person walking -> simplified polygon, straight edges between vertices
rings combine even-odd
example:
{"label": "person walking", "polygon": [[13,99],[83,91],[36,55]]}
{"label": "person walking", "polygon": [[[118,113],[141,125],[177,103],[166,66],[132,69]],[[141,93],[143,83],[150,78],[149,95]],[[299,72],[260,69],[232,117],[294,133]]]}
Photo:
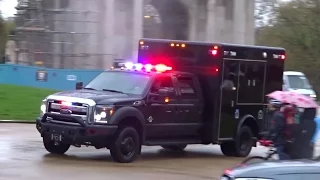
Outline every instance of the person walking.
{"label": "person walking", "polygon": [[268,106],[271,111],[273,111],[272,115],[270,117],[270,122],[269,135],[268,139],[272,141],[277,151],[279,158],[279,160],[286,160],[290,159],[290,155],[285,152],[286,138],[285,131],[286,125],[286,121],[283,113],[283,109],[281,108],[282,104],[282,103],[274,99],[271,99]]}
{"label": "person walking", "polygon": [[310,149],[310,153],[313,158],[314,154],[314,149],[317,141],[320,134],[320,116],[317,116],[314,120],[316,124],[316,129],[313,137],[311,142]]}

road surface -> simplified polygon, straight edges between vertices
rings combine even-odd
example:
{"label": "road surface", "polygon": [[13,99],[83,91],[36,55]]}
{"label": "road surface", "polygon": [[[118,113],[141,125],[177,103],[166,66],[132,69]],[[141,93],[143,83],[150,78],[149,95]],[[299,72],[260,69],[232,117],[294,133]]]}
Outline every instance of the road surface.
{"label": "road surface", "polygon": [[[143,147],[143,151],[141,156],[136,162],[129,164],[119,164],[113,162],[107,149],[97,150],[91,147],[76,148],[74,147],[69,150],[65,156],[58,156],[47,153],[42,144],[41,138],[33,124],[1,124],[0,129],[0,180],[57,180],[68,180],[72,179],[79,180],[125,180],[130,178],[130,180],[156,180],[160,179],[171,180],[191,180],[214,179],[218,178],[225,168],[231,167],[242,160],[239,158],[230,158],[222,155],[219,146],[208,145],[206,146],[200,145],[188,146],[185,153],[176,153],[164,150],[159,147]],[[260,147],[254,149],[251,155],[262,155],[266,150]]]}

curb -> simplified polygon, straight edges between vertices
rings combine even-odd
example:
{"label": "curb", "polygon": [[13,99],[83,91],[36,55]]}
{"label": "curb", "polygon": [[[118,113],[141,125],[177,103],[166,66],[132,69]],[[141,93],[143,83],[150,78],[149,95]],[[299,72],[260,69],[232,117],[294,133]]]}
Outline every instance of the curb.
{"label": "curb", "polygon": [[35,121],[27,120],[0,120],[0,123],[12,123],[27,124],[35,124]]}

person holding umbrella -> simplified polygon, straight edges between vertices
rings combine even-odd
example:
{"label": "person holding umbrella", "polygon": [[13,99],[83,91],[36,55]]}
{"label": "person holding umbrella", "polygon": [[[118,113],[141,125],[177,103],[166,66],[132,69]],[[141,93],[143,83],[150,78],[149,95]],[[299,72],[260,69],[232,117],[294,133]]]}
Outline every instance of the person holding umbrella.
{"label": "person holding umbrella", "polygon": [[[315,133],[316,127],[314,120],[318,106],[318,104],[308,97],[303,95],[292,92],[276,91],[267,95],[267,97],[275,99],[286,104],[290,104],[290,106],[285,107],[288,109],[283,108],[282,113],[283,111],[283,118],[281,122],[282,123],[284,118],[285,125],[281,124],[283,128],[281,130],[285,132],[291,132],[286,134],[285,146],[284,151],[289,154],[292,158],[296,159],[305,158],[311,158],[310,153],[311,146],[313,137]],[[302,109],[304,110],[300,113],[300,117],[298,118],[296,117],[298,108]],[[280,153],[279,155],[281,160]],[[297,120],[299,119],[299,123]]]}
{"label": "person holding umbrella", "polygon": [[267,139],[273,142],[274,145],[277,150],[278,155],[280,160],[286,160],[290,159],[290,155],[286,152],[285,153],[286,147],[285,149],[286,142],[285,131],[286,125],[284,113],[282,107],[281,109],[282,103],[272,98],[269,102],[269,110],[273,110],[272,114],[270,117],[270,123],[269,134]]}

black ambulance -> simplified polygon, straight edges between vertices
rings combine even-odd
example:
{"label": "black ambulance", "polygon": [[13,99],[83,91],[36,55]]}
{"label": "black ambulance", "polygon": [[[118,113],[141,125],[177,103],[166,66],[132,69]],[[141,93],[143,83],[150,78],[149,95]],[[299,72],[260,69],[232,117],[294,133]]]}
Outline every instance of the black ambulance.
{"label": "black ambulance", "polygon": [[148,39],[140,39],[139,44],[138,63],[120,63],[119,68],[112,68],[100,74],[84,87],[78,86],[77,90],[61,92],[48,96],[43,102],[41,109],[41,114],[37,119],[37,128],[43,138],[44,145],[49,152],[59,154],[65,153],[71,145],[78,147],[85,145],[109,149],[114,160],[118,162],[132,162],[141,151],[141,145],[153,146],[158,145],[171,150],[183,150],[189,144],[220,144],[222,152],[228,156],[247,156],[262,134],[266,129],[268,124],[265,119],[266,99],[265,95],[276,90],[281,90],[285,56],[285,50],[280,48],[183,41]]}

